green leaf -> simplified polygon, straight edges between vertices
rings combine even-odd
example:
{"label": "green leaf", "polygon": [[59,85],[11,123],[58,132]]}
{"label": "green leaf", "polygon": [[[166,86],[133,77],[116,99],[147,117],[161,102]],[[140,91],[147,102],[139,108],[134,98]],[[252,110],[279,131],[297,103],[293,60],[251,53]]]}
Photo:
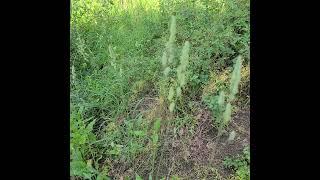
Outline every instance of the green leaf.
{"label": "green leaf", "polygon": [[98,174],[97,179],[98,180],[110,180],[110,178],[102,174]]}
{"label": "green leaf", "polygon": [[154,124],[154,131],[157,132],[160,130],[161,120],[159,119],[158,118]]}
{"label": "green leaf", "polygon": [[118,155],[119,153],[117,150],[113,149],[114,150],[110,150],[109,153],[109,154],[114,155]]}
{"label": "green leaf", "polygon": [[137,173],[135,179],[138,180],[143,180]]}
{"label": "green leaf", "polygon": [[138,136],[142,137],[140,136],[145,136],[147,134],[143,131],[134,131],[134,135]]}
{"label": "green leaf", "polygon": [[94,169],[86,164],[85,162],[81,161],[71,161],[70,165],[71,175],[72,176],[78,176],[82,177],[91,178],[94,174]]}
{"label": "green leaf", "polygon": [[171,179],[174,180],[179,180],[181,179],[177,176],[172,176]]}
{"label": "green leaf", "polygon": [[96,120],[97,119],[94,120],[88,124],[86,128],[88,132],[92,132],[94,124],[95,124]]}

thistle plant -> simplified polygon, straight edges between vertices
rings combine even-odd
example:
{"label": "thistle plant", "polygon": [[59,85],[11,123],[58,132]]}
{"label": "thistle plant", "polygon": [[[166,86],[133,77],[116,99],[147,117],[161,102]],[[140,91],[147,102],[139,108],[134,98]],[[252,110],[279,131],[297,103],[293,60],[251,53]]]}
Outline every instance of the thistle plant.
{"label": "thistle plant", "polygon": [[169,86],[167,99],[169,103],[169,112],[173,112],[175,108],[177,99],[181,97],[182,91],[186,83],[186,76],[187,68],[189,61],[189,54],[190,44],[187,40],[183,47],[182,52],[180,58],[180,63],[178,67],[176,69],[176,76],[174,76],[174,73],[169,74],[175,69],[174,64],[175,64],[174,59],[175,61],[174,51],[176,31],[176,20],[175,16],[172,16],[170,28],[170,35],[169,40],[166,44],[166,47],[161,60],[163,68],[163,72],[165,80],[165,84],[166,84],[168,88]]}

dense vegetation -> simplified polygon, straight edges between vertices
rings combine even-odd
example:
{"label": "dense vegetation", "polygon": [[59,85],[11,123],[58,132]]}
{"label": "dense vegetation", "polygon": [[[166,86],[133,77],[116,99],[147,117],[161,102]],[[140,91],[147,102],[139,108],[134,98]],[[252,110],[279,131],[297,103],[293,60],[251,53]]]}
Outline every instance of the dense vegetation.
{"label": "dense vegetation", "polygon": [[[228,156],[221,158],[225,160],[220,164],[214,164],[215,160],[205,163],[193,157],[193,152],[189,147],[193,147],[194,137],[202,136],[200,130],[206,123],[210,132],[206,134],[218,147],[224,136],[229,137],[227,141],[233,140],[235,135],[229,124],[234,114],[250,105],[249,84],[250,49],[249,0],[71,0],[71,57],[70,61],[71,83],[71,127],[70,134],[71,138],[70,151],[71,177],[75,179],[166,179],[197,179],[201,178],[218,179],[232,178],[241,179],[249,179],[249,161],[243,167],[235,160]],[[210,120],[206,121],[199,115],[208,112]],[[232,171],[224,174],[219,166]],[[216,150],[211,150],[207,153],[213,155]],[[200,154],[198,159],[207,159]],[[249,150],[245,149],[247,160]],[[229,154],[235,158],[241,155]]]}

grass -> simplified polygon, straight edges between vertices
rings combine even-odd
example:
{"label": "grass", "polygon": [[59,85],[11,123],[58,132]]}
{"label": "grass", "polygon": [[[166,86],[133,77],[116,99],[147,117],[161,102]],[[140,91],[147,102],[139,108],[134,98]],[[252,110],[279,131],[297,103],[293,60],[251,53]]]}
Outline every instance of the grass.
{"label": "grass", "polygon": [[[228,93],[235,58],[241,54],[243,58],[238,94],[233,102],[234,112],[250,105],[249,84],[250,74],[249,70],[250,56],[249,0],[233,1],[227,0],[86,0],[71,0],[71,56],[70,60],[71,90],[70,148],[71,152],[70,161],[72,179],[106,179],[110,178],[123,179],[141,178],[146,179],[158,179],[165,178],[178,179],[219,177],[224,178],[218,164],[206,163],[202,164],[196,160],[192,159],[192,152],[188,147],[189,143],[198,142],[192,139],[202,133],[202,126],[208,127],[209,132],[218,130],[213,124],[214,115],[204,113],[207,106],[203,100],[207,97],[217,96],[222,90]],[[176,20],[175,35],[171,52],[174,56],[174,63],[170,65],[169,82],[164,77],[164,68],[161,60],[166,49],[166,44],[170,38],[170,21],[173,14]],[[173,92],[170,104],[168,98],[170,87],[168,83],[172,85]],[[170,112],[170,105],[174,100],[174,111]],[[179,168],[179,162],[191,168]],[[174,149],[175,142],[177,147],[181,147],[181,152]],[[180,70],[182,65],[183,73],[178,74]],[[186,82],[180,83],[184,77]],[[206,118],[211,119],[207,121],[201,121]],[[208,137],[214,139],[214,134]],[[187,63],[183,64],[188,56]],[[185,45],[186,41],[191,45]]]}

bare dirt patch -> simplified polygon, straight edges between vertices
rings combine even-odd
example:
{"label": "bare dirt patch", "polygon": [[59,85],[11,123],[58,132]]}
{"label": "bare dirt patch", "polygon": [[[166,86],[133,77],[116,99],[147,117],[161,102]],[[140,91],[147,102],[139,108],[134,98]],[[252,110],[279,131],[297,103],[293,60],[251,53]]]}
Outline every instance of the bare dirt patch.
{"label": "bare dirt patch", "polygon": [[232,173],[223,167],[223,161],[226,156],[233,156],[242,152],[243,148],[249,145],[250,139],[250,112],[249,108],[242,109],[233,115],[232,121],[227,130],[227,132],[235,131],[236,135],[234,140],[230,142],[227,141],[228,135],[216,138],[217,133],[212,124],[211,112],[205,108],[201,108],[195,116],[197,123],[194,133],[190,134],[187,127],[182,127],[175,135],[170,128],[167,131],[164,143],[159,153],[159,158],[158,175],[162,176],[176,175],[185,179],[213,178],[217,178],[217,176],[221,176],[221,180],[227,178]]}

